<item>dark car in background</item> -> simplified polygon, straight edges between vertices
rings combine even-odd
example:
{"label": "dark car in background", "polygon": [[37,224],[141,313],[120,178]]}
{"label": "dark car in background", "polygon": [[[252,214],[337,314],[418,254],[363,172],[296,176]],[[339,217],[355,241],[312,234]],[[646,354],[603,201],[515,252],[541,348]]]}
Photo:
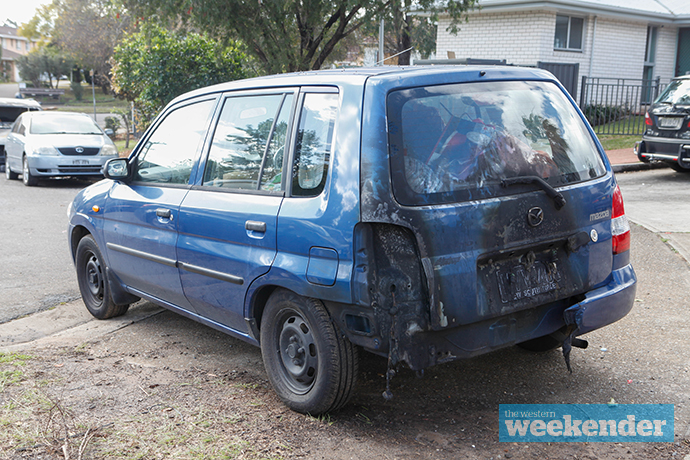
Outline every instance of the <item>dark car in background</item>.
{"label": "dark car in background", "polygon": [[41,105],[34,100],[17,99],[9,98],[0,98],[0,171],[4,170],[5,164],[5,145],[7,136],[17,118],[23,113],[27,111],[38,111],[42,110]]}
{"label": "dark car in background", "polygon": [[646,130],[641,141],[637,143],[635,149],[638,157],[642,162],[661,161],[668,163],[670,167],[679,172],[690,172],[690,75],[674,78],[652,105],[645,115]]}

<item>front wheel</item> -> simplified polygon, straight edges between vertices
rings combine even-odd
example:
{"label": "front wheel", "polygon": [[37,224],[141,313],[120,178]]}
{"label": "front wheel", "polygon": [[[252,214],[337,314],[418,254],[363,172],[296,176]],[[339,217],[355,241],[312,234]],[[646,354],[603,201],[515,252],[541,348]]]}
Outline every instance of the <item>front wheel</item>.
{"label": "front wheel", "polygon": [[10,167],[7,158],[5,161],[5,176],[7,180],[17,180],[18,178],[18,173],[13,172]]}
{"label": "front wheel", "polygon": [[106,268],[100,251],[92,236],[86,236],[78,243],[76,254],[76,266],[79,288],[85,305],[90,313],[98,319],[106,319],[123,315],[128,309],[130,305],[117,305],[113,302],[108,281],[106,275]]}
{"label": "front wheel", "polygon": [[29,186],[33,186],[37,185],[38,181],[36,177],[31,174],[28,161],[28,159],[25,155],[23,159],[23,164],[22,177],[24,185]]}
{"label": "front wheel", "polygon": [[279,397],[289,408],[298,412],[316,415],[341,408],[351,397],[358,373],[359,361],[357,350],[342,334],[334,324],[320,300],[302,297],[290,291],[280,289],[273,293],[269,299],[262,316],[260,333],[262,356],[270,383]]}

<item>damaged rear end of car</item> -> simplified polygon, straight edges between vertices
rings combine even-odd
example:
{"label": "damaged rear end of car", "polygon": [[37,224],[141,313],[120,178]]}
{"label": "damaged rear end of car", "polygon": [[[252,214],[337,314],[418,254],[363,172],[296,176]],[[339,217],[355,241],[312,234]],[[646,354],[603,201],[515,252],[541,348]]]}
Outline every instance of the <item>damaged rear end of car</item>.
{"label": "damaged rear end of car", "polygon": [[630,231],[614,175],[583,116],[552,75],[538,70],[509,68],[467,69],[452,71],[435,69],[407,74],[403,87],[398,79],[385,74],[368,79],[365,93],[361,156],[361,220],[355,229],[353,299],[363,312],[346,326],[351,341],[388,358],[391,371],[400,362],[417,371],[452,359],[467,358],[519,343],[531,350],[547,350],[562,345],[568,369],[570,346],[587,346],[578,336],[619,320],[629,312],[634,302],[636,279],[629,257]]}

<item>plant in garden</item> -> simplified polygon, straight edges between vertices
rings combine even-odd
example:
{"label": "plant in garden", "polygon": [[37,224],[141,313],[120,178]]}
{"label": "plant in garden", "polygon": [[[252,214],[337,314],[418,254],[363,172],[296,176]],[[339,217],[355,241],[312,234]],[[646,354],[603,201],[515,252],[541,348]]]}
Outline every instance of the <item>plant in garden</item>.
{"label": "plant in garden", "polygon": [[118,96],[133,102],[143,116],[145,126],[169,102],[177,96],[191,90],[223,82],[242,78],[246,76],[243,64],[247,57],[234,42],[221,43],[206,36],[194,33],[183,34],[169,31],[155,24],[145,24],[139,32],[128,35],[115,50],[113,61],[113,88]]}

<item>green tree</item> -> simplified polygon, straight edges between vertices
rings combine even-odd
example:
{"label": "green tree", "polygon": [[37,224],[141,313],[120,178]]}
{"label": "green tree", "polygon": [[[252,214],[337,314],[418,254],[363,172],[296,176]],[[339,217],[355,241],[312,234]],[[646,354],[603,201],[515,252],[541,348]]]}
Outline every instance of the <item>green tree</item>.
{"label": "green tree", "polygon": [[144,125],[169,102],[177,96],[191,90],[230,80],[240,79],[246,76],[243,64],[248,57],[233,43],[222,44],[205,36],[194,33],[185,34],[171,32],[153,24],[143,25],[141,32],[134,33],[125,37],[120,45],[116,47],[113,59],[113,86],[118,96],[134,102],[137,109],[143,116]]}
{"label": "green tree", "polygon": [[53,79],[55,79],[56,86],[59,79],[64,76],[69,74],[72,64],[69,58],[60,50],[54,47],[48,46],[41,46],[24,55],[17,58],[17,63],[22,79],[31,81],[34,87],[40,87],[42,77],[48,77],[49,88],[53,87]]}
{"label": "green tree", "polygon": [[53,0],[52,3],[39,7],[32,19],[20,28],[19,33],[25,37],[42,41],[62,50],[81,68],[95,71],[99,76],[96,81],[105,91],[109,88],[110,60],[115,46],[129,27],[131,22],[126,11],[112,0]]}
{"label": "green tree", "polygon": [[236,38],[246,43],[248,50],[262,66],[266,73],[319,69],[342,40],[351,35],[366,24],[370,24],[378,18],[390,16],[395,8],[407,13],[415,9],[428,11],[432,14],[446,10],[453,20],[451,27],[457,28],[457,24],[466,17],[466,11],[475,4],[477,0],[417,0],[413,1],[399,0],[250,0],[122,0],[139,16],[157,14],[175,24],[190,24],[219,38]]}

